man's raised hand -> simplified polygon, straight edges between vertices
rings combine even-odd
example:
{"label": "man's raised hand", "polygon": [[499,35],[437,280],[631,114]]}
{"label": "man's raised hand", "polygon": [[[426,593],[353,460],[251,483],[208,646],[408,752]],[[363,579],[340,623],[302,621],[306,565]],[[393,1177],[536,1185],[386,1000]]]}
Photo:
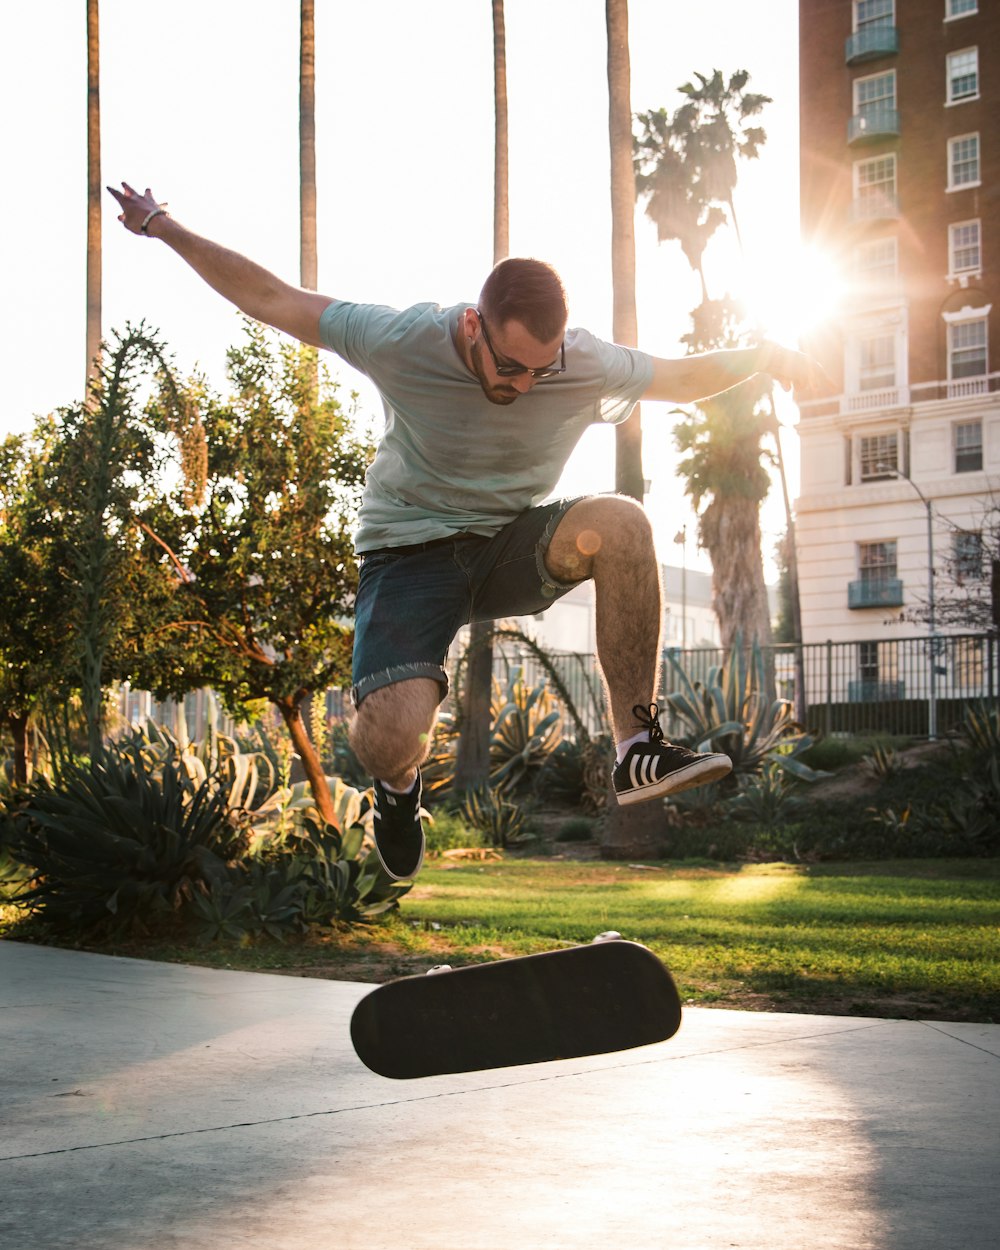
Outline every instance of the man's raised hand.
{"label": "man's raised hand", "polygon": [[117,201],[122,210],[118,218],[129,231],[137,234],[146,233],[149,223],[166,210],[166,205],[158,203],[153,196],[149,186],[142,195],[123,180],[122,185],[123,190],[119,191],[109,185],[107,189]]}
{"label": "man's raised hand", "polygon": [[760,372],[766,373],[786,391],[794,390],[806,393],[832,389],[832,382],[818,362],[802,352],[788,348],[766,339],[760,346]]}

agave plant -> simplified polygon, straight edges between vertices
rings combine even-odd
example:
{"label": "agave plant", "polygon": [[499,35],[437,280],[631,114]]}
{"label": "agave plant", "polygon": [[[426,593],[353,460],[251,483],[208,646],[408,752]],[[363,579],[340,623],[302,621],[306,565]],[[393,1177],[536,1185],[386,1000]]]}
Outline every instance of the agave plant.
{"label": "agave plant", "polygon": [[242,816],[228,807],[225,791],[208,779],[196,785],[177,758],[167,758],[155,773],[148,768],[140,752],[110,749],[97,763],[67,767],[57,790],[39,785],[24,796],[8,821],[8,843],[11,856],[32,869],[30,880],[14,895],[57,933],[116,935],[147,931],[183,907],[199,889],[226,878],[228,864],[247,846]]}
{"label": "agave plant", "polygon": [[561,742],[561,714],[544,682],[529,690],[519,667],[512,671],[505,689],[494,679],[492,708],[493,724],[490,745],[490,786],[507,791],[515,790],[526,778],[529,772],[541,766]]}
{"label": "agave plant", "polygon": [[216,880],[192,899],[190,910],[200,941],[228,938],[246,939],[262,935],[280,939],[291,933],[306,931],[311,925],[364,921],[394,908],[412,885],[391,880],[367,845],[363,825],[352,825],[343,836],[332,826],[323,826],[307,815],[297,830],[260,843],[243,861],[231,866],[225,880]]}
{"label": "agave plant", "polygon": [[731,757],[736,774],[758,772],[767,761],[803,780],[811,781],[827,774],[809,768],[798,757],[812,745],[814,739],[795,722],[792,705],[788,700],[768,698],[765,665],[759,645],[755,644],[747,652],[737,638],[725,664],[710,669],[706,680],[693,682],[673,654],[669,657],[676,688],[665,696],[665,701],[684,728],[683,739],[686,745],[702,750],[714,749],[723,751]]}
{"label": "agave plant", "polygon": [[461,810],[462,816],[470,826],[485,835],[491,845],[503,848],[527,840],[524,813],[518,805],[505,798],[502,793],[489,787],[468,793],[463,799]]}
{"label": "agave plant", "polygon": [[210,726],[204,738],[194,742],[181,739],[164,726],[150,720],[134,726],[117,740],[120,749],[141,752],[148,768],[154,775],[160,772],[167,761],[178,760],[196,786],[210,779],[225,791],[227,805],[234,809],[252,809],[266,800],[273,792],[277,784],[277,768],[265,741],[259,749],[245,750],[243,744]]}

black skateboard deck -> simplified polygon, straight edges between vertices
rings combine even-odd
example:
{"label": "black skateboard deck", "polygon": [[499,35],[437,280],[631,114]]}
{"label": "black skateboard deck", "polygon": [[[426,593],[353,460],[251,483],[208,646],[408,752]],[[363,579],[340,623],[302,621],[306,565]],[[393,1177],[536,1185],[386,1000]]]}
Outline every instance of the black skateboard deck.
{"label": "black skateboard deck", "polygon": [[358,1056],[373,1071],[396,1080],[551,1061],[633,1048],[666,1040],[680,1028],[681,1006],[675,985],[664,965],[648,948],[633,942],[615,939],[533,955],[399,979],[380,986],[357,1003],[351,1022],[351,1037]]}

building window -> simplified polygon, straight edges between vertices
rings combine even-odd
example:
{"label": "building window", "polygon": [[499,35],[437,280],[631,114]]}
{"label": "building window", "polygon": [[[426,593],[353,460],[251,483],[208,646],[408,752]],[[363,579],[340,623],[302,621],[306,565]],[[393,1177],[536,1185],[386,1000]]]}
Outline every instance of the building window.
{"label": "building window", "polygon": [[977,531],[959,531],[953,535],[951,570],[956,581],[960,586],[968,579],[979,579],[983,576],[984,554],[982,534]]}
{"label": "building window", "polygon": [[893,238],[885,238],[861,244],[857,248],[855,254],[856,267],[859,286],[870,291],[884,291],[894,287],[898,274],[898,255],[897,240]]}
{"label": "building window", "polygon": [[897,545],[895,540],[888,541],[864,542],[858,544],[858,571],[861,582],[867,587],[872,588],[883,585],[897,577]]}
{"label": "building window", "polygon": [[854,8],[855,18],[855,31],[870,29],[889,27],[894,24],[894,0],[855,0]]}
{"label": "building window", "polygon": [[894,209],[896,202],[896,164],[895,153],[856,162],[854,168],[856,214],[863,219],[883,215],[886,209]]}
{"label": "building window", "polygon": [[946,0],[946,20],[964,16],[978,11],[978,0]]}
{"label": "building window", "polygon": [[862,436],[859,441],[860,477],[862,481],[882,480],[896,477],[899,471],[898,436],[894,433]]}
{"label": "building window", "polygon": [[870,118],[878,116],[886,109],[894,109],[896,104],[895,70],[854,80],[854,111],[856,115]]}
{"label": "building window", "polygon": [[963,186],[976,185],[980,182],[979,161],[979,133],[952,138],[948,142],[948,189],[955,189]]}
{"label": "building window", "polygon": [[859,390],[866,391],[886,389],[894,387],[896,383],[895,352],[896,339],[894,335],[878,335],[861,339],[859,345]]}
{"label": "building window", "polygon": [[954,462],[954,472],[959,473],[981,471],[983,466],[983,450],[982,421],[957,422],[953,428]]}
{"label": "building window", "polygon": [[979,220],[951,224],[949,228],[949,272],[952,276],[981,270],[981,228]]}
{"label": "building window", "polygon": [[957,322],[949,324],[949,379],[957,379],[986,376],[987,372],[987,320],[983,319]]}
{"label": "building window", "polygon": [[978,48],[971,48],[949,54],[947,58],[947,103],[955,103],[978,97],[979,92],[978,75]]}

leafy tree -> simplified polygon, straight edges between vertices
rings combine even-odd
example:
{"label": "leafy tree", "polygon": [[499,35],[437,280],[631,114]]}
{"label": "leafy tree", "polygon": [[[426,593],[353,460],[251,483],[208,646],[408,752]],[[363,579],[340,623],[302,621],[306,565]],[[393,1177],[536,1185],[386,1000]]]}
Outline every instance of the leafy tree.
{"label": "leafy tree", "polygon": [[162,454],[155,431],[141,407],[141,393],[154,369],[160,371],[163,411],[173,414],[180,400],[160,340],[141,324],[116,336],[100,363],[86,402],[61,410],[57,419],[58,436],[46,464],[46,489],[50,522],[64,538],[64,603],[60,618],[74,645],[73,685],[80,689],[88,731],[88,751],[94,761],[103,750],[104,689],[118,674],[116,656],[121,640],[133,630],[154,572],[139,560],[138,514],[156,497]]}
{"label": "leafy tree", "polygon": [[[934,619],[935,626],[968,631],[1000,631],[1000,498],[992,495],[982,501],[982,508],[977,527],[972,529],[947,521],[950,541],[949,548],[944,557],[936,561]],[[901,620],[929,623],[931,619],[930,601],[925,598],[901,613]]]}
{"label": "leafy tree", "polygon": [[349,681],[353,631],[349,624],[358,577],[351,538],[361,486],[372,451],[369,439],[354,432],[351,410],[345,410],[328,381],[315,390],[316,350],[296,344],[271,345],[262,327],[247,320],[245,341],[227,354],[233,396],[223,401],[196,378],[186,386],[179,425],[165,394],[152,410],[179,441],[184,477],[140,518],[145,563],[171,575],[172,593],[146,596],[146,626],[136,631],[126,667],[129,677],[163,698],[203,685],[211,685],[234,713],[244,712],[248,701],[266,699],[277,708],[289,732],[323,820],[335,824],[335,813],[319,757],[310,740],[302,713],[307,696]]}
{"label": "leafy tree", "polygon": [[65,625],[65,548],[48,506],[46,485],[47,465],[56,438],[55,423],[46,418],[31,435],[9,436],[0,446],[0,584],[4,586],[5,605],[0,617],[0,721],[13,738],[14,782],[22,784],[29,780],[28,747],[29,721],[43,696],[63,689],[74,663]]}

